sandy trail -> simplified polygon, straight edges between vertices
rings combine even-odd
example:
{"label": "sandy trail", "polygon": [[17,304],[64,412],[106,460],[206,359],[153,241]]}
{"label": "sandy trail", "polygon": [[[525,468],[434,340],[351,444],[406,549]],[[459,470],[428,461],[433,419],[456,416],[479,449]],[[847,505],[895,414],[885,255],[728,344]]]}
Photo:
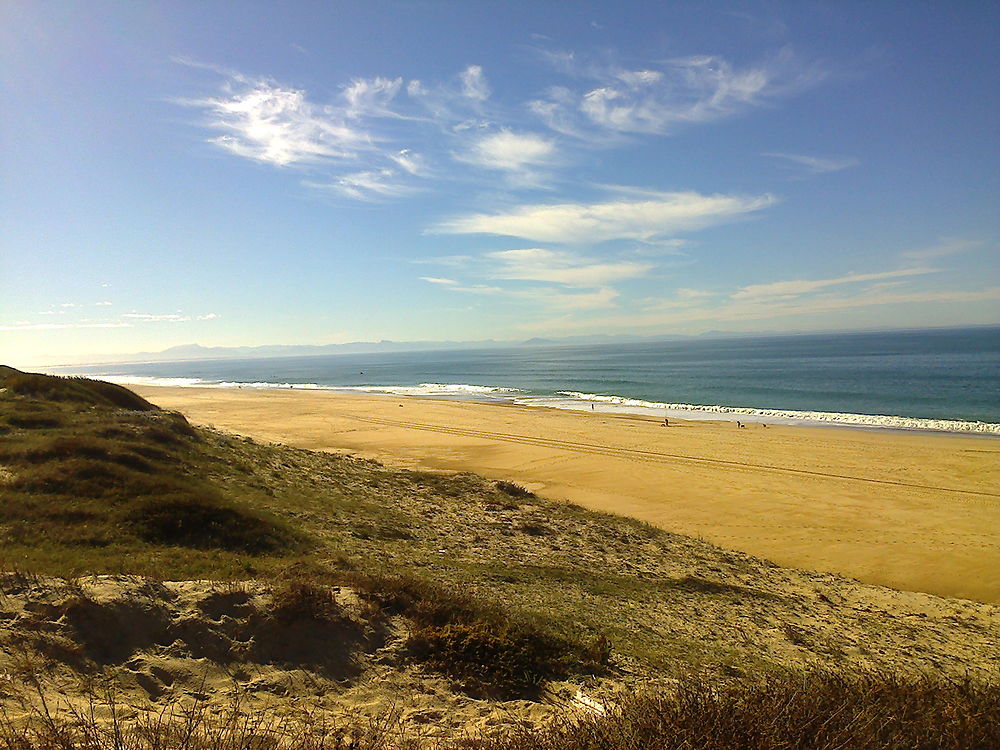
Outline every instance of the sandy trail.
{"label": "sandy trail", "polygon": [[834,573],[897,588],[1000,603],[1000,440],[988,438],[822,428],[749,425],[743,430],[728,422],[672,422],[666,429],[652,418],[488,404],[284,390],[262,391],[137,386],[133,389],[162,406],[183,411],[194,422],[304,448],[354,453],[397,466],[448,471],[471,471],[495,479],[512,479],[549,497],[638,518],[660,527],[770,559],[779,564]]}

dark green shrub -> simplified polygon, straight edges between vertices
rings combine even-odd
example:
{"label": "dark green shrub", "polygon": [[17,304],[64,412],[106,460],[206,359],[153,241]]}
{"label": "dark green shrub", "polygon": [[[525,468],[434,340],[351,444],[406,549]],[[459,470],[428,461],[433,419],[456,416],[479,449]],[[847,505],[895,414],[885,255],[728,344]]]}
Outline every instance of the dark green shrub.
{"label": "dark green shrub", "polygon": [[155,497],[145,501],[127,515],[127,521],[145,541],[158,544],[205,549],[219,549],[257,554],[282,552],[298,546],[298,540],[290,533],[273,522],[244,510],[230,506],[213,496],[190,493]]}

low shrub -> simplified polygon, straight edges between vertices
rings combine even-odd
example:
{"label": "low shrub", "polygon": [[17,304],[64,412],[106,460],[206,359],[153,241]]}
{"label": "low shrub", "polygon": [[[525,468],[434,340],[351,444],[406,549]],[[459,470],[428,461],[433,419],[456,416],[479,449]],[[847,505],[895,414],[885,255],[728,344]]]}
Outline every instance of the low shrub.
{"label": "low shrub", "polygon": [[472,693],[506,698],[534,694],[545,681],[579,673],[599,673],[604,671],[610,654],[587,643],[560,635],[533,621],[515,618],[505,611],[451,587],[418,578],[374,575],[349,572],[343,575],[347,583],[378,604],[384,612],[405,616],[413,622],[413,629],[406,645],[411,658],[431,669],[451,677]]}
{"label": "low shrub", "polygon": [[157,544],[205,549],[218,549],[255,554],[284,552],[301,546],[300,541],[293,534],[276,523],[253,513],[227,504],[210,494],[181,493],[150,498],[128,513],[126,520],[145,541]]}
{"label": "low shrub", "polygon": [[76,377],[68,378],[46,375],[13,371],[2,378],[3,387],[12,393],[20,396],[58,402],[62,401],[75,402],[99,406],[114,407],[136,411],[159,411],[158,407],[124,387],[116,384]]}
{"label": "low shrub", "polygon": [[288,622],[307,620],[318,622],[333,622],[343,617],[343,610],[337,602],[330,587],[307,580],[283,581],[272,593],[272,614],[276,619]]}
{"label": "low shrub", "polygon": [[527,499],[537,497],[534,493],[522,486],[513,482],[505,480],[500,480],[495,483],[496,489],[509,496],[520,499]]}

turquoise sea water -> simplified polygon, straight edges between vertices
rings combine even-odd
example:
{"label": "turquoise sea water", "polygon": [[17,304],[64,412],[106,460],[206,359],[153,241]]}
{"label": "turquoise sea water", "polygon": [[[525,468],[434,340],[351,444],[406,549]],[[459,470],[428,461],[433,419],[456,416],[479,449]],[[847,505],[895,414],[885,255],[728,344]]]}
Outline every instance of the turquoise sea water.
{"label": "turquoise sea water", "polygon": [[803,421],[911,429],[938,429],[1000,434],[1000,327],[873,333],[834,334],[586,345],[527,346],[510,348],[147,363],[77,367],[74,372],[124,381],[251,388],[288,387],[361,391],[406,396],[516,401],[523,404],[707,418],[791,423]]}

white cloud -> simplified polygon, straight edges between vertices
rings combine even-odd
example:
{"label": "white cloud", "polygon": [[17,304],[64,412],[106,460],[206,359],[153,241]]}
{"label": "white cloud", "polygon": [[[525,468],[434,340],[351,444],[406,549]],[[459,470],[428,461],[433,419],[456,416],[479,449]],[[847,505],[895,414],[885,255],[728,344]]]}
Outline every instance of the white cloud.
{"label": "white cloud", "polygon": [[690,326],[717,325],[721,323],[738,324],[750,321],[769,320],[831,314],[844,311],[876,310],[897,305],[953,305],[1000,301],[1000,287],[991,287],[974,291],[964,290],[886,291],[876,286],[851,295],[819,295],[803,299],[738,300],[723,304],[715,303],[678,309],[651,309],[643,313],[614,315],[599,318],[579,319],[564,317],[551,320],[538,320],[522,327],[523,330],[563,331],[568,332],[586,330],[602,331],[624,329],[632,331],[670,328],[677,330]]}
{"label": "white cloud", "polygon": [[397,117],[396,113],[391,110],[389,106],[402,86],[403,79],[399,77],[392,79],[379,77],[368,79],[355,79],[343,89],[343,95],[348,104],[346,112],[347,116],[355,119],[364,116]]}
{"label": "white cloud", "polygon": [[393,169],[384,168],[357,172],[340,176],[328,183],[306,182],[307,186],[323,189],[331,189],[353,199],[364,200],[376,200],[380,198],[398,197],[414,193],[416,189],[397,181],[397,174]]}
{"label": "white cloud", "polygon": [[539,296],[540,301],[549,306],[559,310],[570,311],[583,311],[599,309],[605,309],[614,307],[619,294],[614,288],[603,287],[594,291],[579,293],[556,292],[556,290],[544,290]]}
{"label": "white cloud", "polygon": [[442,222],[431,228],[432,232],[450,234],[489,234],[513,236],[540,242],[591,244],[617,239],[648,241],[660,239],[672,233],[697,230],[733,219],[773,205],[777,199],[769,195],[750,197],[723,195],[704,195],[694,192],[656,193],[645,200],[620,199],[602,203],[580,204],[574,203],[521,205],[503,213],[466,215]]}
{"label": "white cloud", "polygon": [[131,327],[131,323],[119,322],[87,323],[35,323],[37,324],[19,322],[12,325],[0,326],[0,331],[43,330],[74,329],[105,328],[124,328]]}
{"label": "white cloud", "polygon": [[620,294],[614,289],[609,287],[603,287],[590,291],[581,292],[549,287],[537,287],[526,289],[514,289],[482,284],[473,285],[449,285],[444,287],[451,291],[486,296],[500,297],[542,308],[567,312],[572,311],[576,312],[612,308]]}
{"label": "white cloud", "polygon": [[451,279],[438,277],[420,277],[421,280],[434,284],[441,285],[457,285],[459,282]]}
{"label": "white cloud", "polygon": [[555,152],[555,146],[550,140],[533,133],[520,134],[505,130],[482,137],[473,144],[468,152],[457,156],[457,160],[487,168],[515,172],[537,165],[542,165],[550,162]]}
{"label": "white cloud", "polygon": [[[266,79],[252,79],[230,73],[225,96],[195,100],[183,100],[178,103],[203,109],[213,117],[207,123],[208,127],[225,133],[209,141],[237,155],[277,166],[309,163],[327,159],[350,159],[355,157],[358,150],[370,148],[372,140],[369,135],[348,125],[343,114],[333,107],[316,105],[308,100],[304,91],[285,87]],[[373,101],[374,93],[356,91],[358,106]]]}
{"label": "white cloud", "polygon": [[414,176],[427,176],[429,170],[428,169],[425,158],[420,154],[414,152],[409,149],[403,149],[395,153],[389,154],[387,157],[395,163],[406,172]]}
{"label": "white cloud", "polygon": [[464,266],[474,259],[471,255],[448,255],[446,256],[436,256],[427,258],[410,260],[410,262],[416,264],[422,264],[441,265],[455,267],[459,267]]}
{"label": "white cloud", "polygon": [[500,251],[487,254],[487,258],[496,262],[496,266],[488,275],[494,279],[550,282],[579,287],[595,287],[640,276],[654,268],[651,264],[628,261],[606,262],[594,262],[571,253],[534,248]]}
{"label": "white cloud", "polygon": [[851,274],[830,279],[816,280],[793,280],[746,286],[732,295],[732,299],[761,301],[776,299],[792,298],[807,294],[832,286],[906,277],[935,273],[938,269],[926,268],[911,268],[886,272],[859,274]]}
{"label": "white cloud", "polygon": [[215,312],[197,316],[197,320],[204,321],[217,319],[221,316]]}
{"label": "white cloud", "polygon": [[460,75],[463,95],[467,98],[480,101],[484,101],[490,97],[491,93],[490,89],[484,77],[482,67],[478,65],[469,65]]}
{"label": "white cloud", "polygon": [[95,306],[111,306],[113,303],[109,301],[100,301],[95,303]]}
{"label": "white cloud", "polygon": [[898,255],[901,259],[918,262],[932,260],[957,254],[971,250],[980,246],[979,242],[955,238],[943,238],[933,245],[903,252]]}
{"label": "white cloud", "polygon": [[783,159],[803,167],[811,174],[823,174],[838,171],[858,165],[860,161],[854,157],[819,157],[796,154],[773,152],[769,152],[761,155],[768,157]]}
{"label": "white cloud", "polygon": [[179,313],[169,314],[159,314],[137,313],[129,313],[123,314],[122,317],[138,321],[149,322],[186,322],[191,320],[190,316],[186,316]]}
{"label": "white cloud", "polygon": [[659,64],[659,69],[646,68],[635,70],[578,61],[574,56],[546,56],[565,71],[598,81],[599,85],[586,90],[553,89],[543,98],[529,103],[529,108],[554,130],[583,137],[587,127],[616,133],[669,134],[682,124],[707,122],[725,118],[814,84],[823,75],[815,69],[803,69],[786,50],[768,61],[740,69],[720,57],[703,55],[665,61]]}

